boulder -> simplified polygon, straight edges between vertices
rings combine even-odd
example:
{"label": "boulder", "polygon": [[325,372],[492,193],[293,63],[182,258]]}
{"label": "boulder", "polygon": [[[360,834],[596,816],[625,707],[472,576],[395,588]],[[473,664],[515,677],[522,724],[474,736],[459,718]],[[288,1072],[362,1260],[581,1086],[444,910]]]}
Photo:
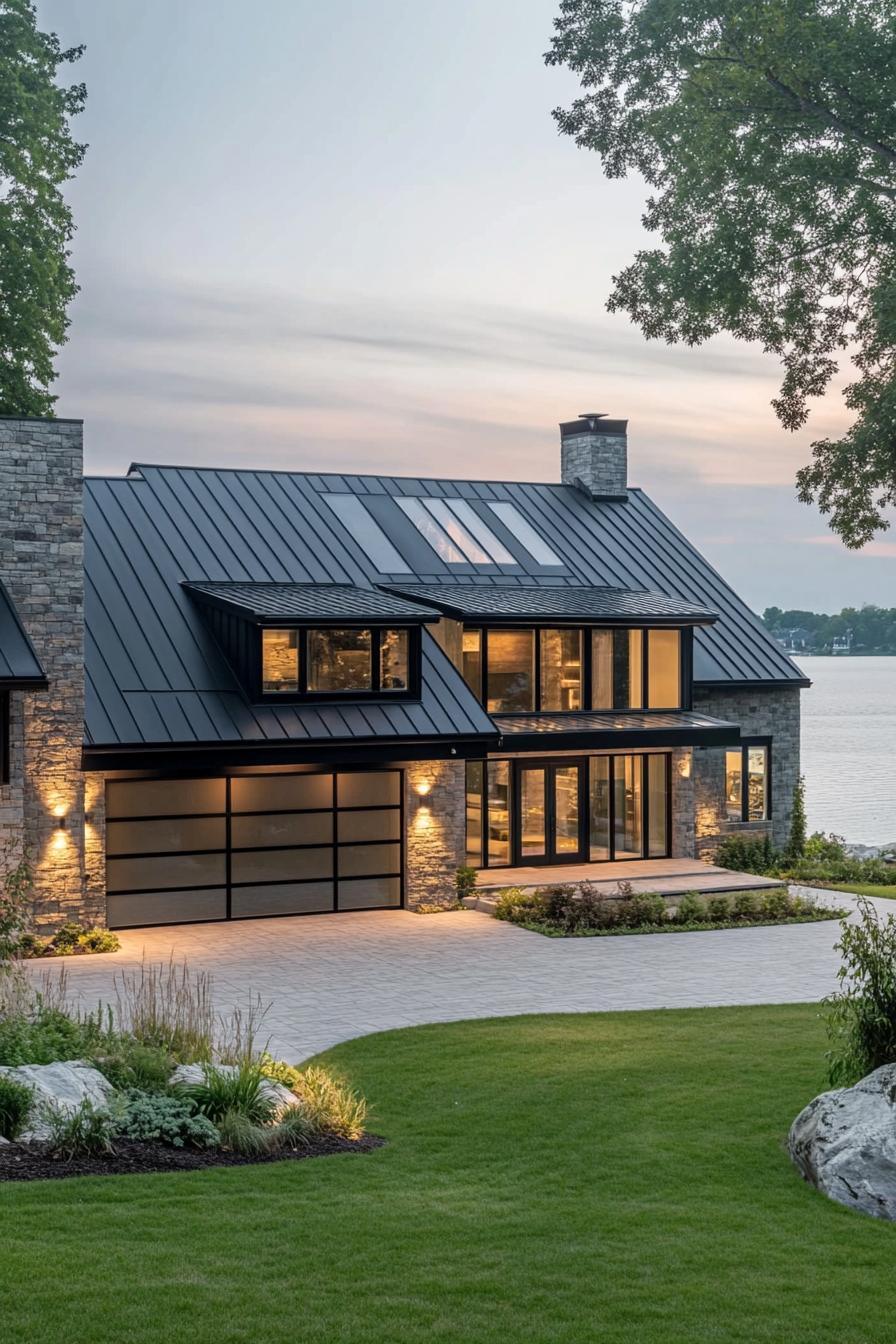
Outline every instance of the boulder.
{"label": "boulder", "polygon": [[76,1060],[42,1065],[0,1066],[0,1073],[25,1084],[32,1089],[34,1097],[27,1130],[19,1136],[19,1142],[39,1141],[48,1137],[49,1128],[41,1116],[41,1109],[48,1104],[65,1113],[73,1113],[86,1100],[98,1109],[107,1106],[113,1092],[112,1086],[104,1076],[87,1061]]}
{"label": "boulder", "polygon": [[[190,1086],[203,1082],[208,1068],[223,1074],[232,1075],[238,1072],[237,1066],[221,1064],[209,1066],[197,1063],[178,1065],[169,1078],[169,1085],[174,1086]],[[280,1083],[272,1079],[264,1078],[260,1088],[261,1095],[271,1100],[275,1108],[275,1119],[280,1119],[284,1112],[300,1104],[299,1100],[293,1092]]]}
{"label": "boulder", "polygon": [[852,1087],[830,1091],[817,1096],[794,1120],[788,1139],[790,1156],[804,1178],[829,1197],[852,1208],[880,1218],[896,1221],[896,1063],[880,1067]]}

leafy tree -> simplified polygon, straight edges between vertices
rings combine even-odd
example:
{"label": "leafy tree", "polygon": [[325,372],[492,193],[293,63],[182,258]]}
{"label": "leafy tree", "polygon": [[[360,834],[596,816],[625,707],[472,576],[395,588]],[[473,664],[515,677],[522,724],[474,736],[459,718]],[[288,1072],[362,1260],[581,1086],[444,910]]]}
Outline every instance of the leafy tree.
{"label": "leafy tree", "polygon": [[61,193],[61,187],[81,162],[87,147],[72,141],[69,119],[83,108],[86,92],[83,83],[61,89],[55,81],[58,68],[79,58],[84,48],[62,49],[56,35],[38,31],[34,7],[29,0],[0,0],[0,415],[51,415],[55,398],[48,390],[56,375],[53,364],[55,350],[66,340],[68,305],[77,292],[68,246],[73,234],[72,214]]}
{"label": "leafy tree", "polygon": [[884,510],[896,502],[896,11],[890,0],[562,0],[547,63],[566,66],[580,78],[584,92],[570,108],[554,112],[561,131],[600,155],[608,178],[639,171],[651,190],[643,223],[663,244],[642,252],[615,278],[608,308],[627,311],[648,337],[697,344],[723,330],[778,355],[784,368],[781,391],[773,404],[782,423],[792,430],[806,422],[808,399],[823,394],[848,346],[859,374],[845,394],[857,417],[843,439],[813,443],[811,463],[797,474],[800,499],[815,501],[848,546],[859,547],[887,525]]}
{"label": "leafy tree", "polygon": [[810,650],[823,651],[830,648],[834,639],[851,634],[853,651],[860,652],[896,653],[896,608],[881,608],[871,603],[859,608],[845,608],[840,613],[831,615],[795,609],[786,611],[776,607],[766,608],[762,618],[771,631],[778,634],[798,628],[809,632],[812,637],[809,646]]}

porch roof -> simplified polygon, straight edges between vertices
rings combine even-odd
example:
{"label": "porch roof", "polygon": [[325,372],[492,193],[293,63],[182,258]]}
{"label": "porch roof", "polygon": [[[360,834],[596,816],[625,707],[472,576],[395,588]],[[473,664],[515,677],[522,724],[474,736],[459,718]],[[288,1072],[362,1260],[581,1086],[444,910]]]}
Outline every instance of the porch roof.
{"label": "porch roof", "polygon": [[696,745],[707,746],[734,745],[740,741],[740,727],[736,724],[691,711],[623,713],[537,713],[493,716],[493,721],[501,736],[501,746],[518,750],[538,750],[617,747],[621,750],[650,746],[661,747]]}
{"label": "porch roof", "polygon": [[48,684],[46,675],[22,623],[12,599],[0,580],[0,689],[18,688],[31,689],[45,689]]}

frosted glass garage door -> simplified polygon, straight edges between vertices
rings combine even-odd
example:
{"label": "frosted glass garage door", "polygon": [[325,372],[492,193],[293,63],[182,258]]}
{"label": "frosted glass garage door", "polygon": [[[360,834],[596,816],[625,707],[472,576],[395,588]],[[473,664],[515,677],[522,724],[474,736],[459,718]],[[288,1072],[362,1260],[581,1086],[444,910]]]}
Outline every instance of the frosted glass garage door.
{"label": "frosted glass garage door", "polygon": [[217,779],[127,780],[107,783],[107,910],[110,927],[118,927],[395,907],[402,903],[402,775],[398,770],[313,773],[269,773]]}

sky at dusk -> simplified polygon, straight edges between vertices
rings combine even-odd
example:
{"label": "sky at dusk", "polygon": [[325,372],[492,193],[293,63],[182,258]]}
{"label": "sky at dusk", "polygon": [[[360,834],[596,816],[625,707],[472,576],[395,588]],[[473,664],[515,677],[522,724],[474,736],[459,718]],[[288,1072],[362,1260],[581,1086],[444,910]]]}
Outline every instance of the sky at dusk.
{"label": "sky at dusk", "polygon": [[540,480],[559,478],[559,421],[589,409],[629,418],[630,482],[644,487],[756,609],[772,604],[830,610],[867,601],[893,604],[896,534],[850,555],[819,515],[796,501],[792,479],[813,438],[840,432],[846,422],[837,391],[816,407],[806,430],[793,436],[780,427],[769,404],[779,382],[776,361],[722,338],[697,350],[647,342],[625,317],[604,311],[612,277],[649,238],[640,226],[644,184],[603,179],[598,159],[558,136],[550,112],[577,92],[571,75],[543,66],[555,0],[271,0],[254,7],[226,0],[38,0],[39,18],[67,44],[87,43],[76,72],[88,84],[88,104],[74,131],[91,149],[69,193],[78,226],[73,258],[81,288],[60,367],[58,414],[84,417],[88,472],[123,472],[132,461]]}

